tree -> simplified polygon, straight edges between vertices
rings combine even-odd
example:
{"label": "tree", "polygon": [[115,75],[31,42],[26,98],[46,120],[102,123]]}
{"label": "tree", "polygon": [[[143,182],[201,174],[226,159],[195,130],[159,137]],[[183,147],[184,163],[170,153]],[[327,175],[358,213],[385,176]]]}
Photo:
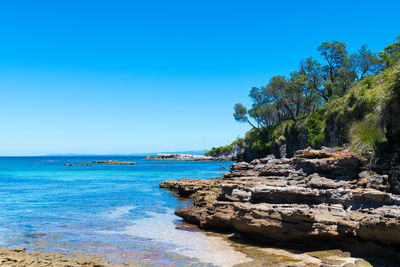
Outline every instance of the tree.
{"label": "tree", "polygon": [[258,128],[252,124],[247,115],[248,113],[247,109],[240,103],[236,103],[234,107],[234,113],[233,115],[236,121],[243,123],[247,122],[248,123],[254,128]]}
{"label": "tree", "polygon": [[[318,49],[324,59],[326,64],[322,65],[311,57],[301,61],[299,70],[291,73],[288,80],[283,76],[273,76],[265,87],[253,87],[250,91],[249,96],[253,102],[251,109],[247,110],[243,105],[239,103],[234,106],[234,116],[237,121],[249,123],[254,128],[260,128],[267,127],[286,120],[296,120],[299,116],[312,113],[333,96],[342,95],[350,89],[356,80],[362,79],[365,75],[372,74],[377,74],[381,69],[380,59],[370,50],[366,46],[362,46],[360,50],[349,58],[345,44],[337,41],[330,42],[325,42],[320,45]],[[380,53],[382,58],[387,58],[388,62],[392,62],[400,58],[400,42],[388,46],[385,51]],[[256,126],[250,121],[256,121]]]}
{"label": "tree", "polygon": [[[234,108],[234,118],[240,122],[246,122],[255,128],[260,128],[267,127],[285,120],[296,120],[296,117],[304,113],[305,109],[304,107],[305,101],[303,89],[305,85],[304,84],[303,77],[298,73],[293,73],[288,81],[284,76],[274,76],[265,87],[253,87],[250,91],[249,97],[253,100],[252,108],[248,110],[240,103],[236,104]],[[250,119],[255,120],[257,127],[252,123]]]}
{"label": "tree", "polygon": [[381,69],[381,66],[379,57],[374,53],[365,45],[363,45],[359,51],[351,56],[350,59],[351,64],[353,69],[357,74],[357,78],[358,80],[362,79],[365,75],[373,74],[374,75],[378,74]]}
{"label": "tree", "polygon": [[288,86],[289,90],[294,97],[293,101],[295,102],[295,115],[297,116],[304,112],[303,108],[307,108],[303,105],[306,105],[306,98],[307,94],[305,91],[305,83],[303,78],[300,73],[300,72],[297,71],[295,72],[290,73],[290,77],[288,81]]}
{"label": "tree", "polygon": [[400,35],[396,37],[396,42],[385,47],[384,51],[382,51],[378,53],[382,60],[385,68],[392,66],[398,62],[400,61]]}
{"label": "tree", "polygon": [[333,85],[332,89],[333,91],[333,95],[341,96],[347,92],[349,90],[350,90],[357,78],[357,74],[355,70],[354,70],[351,65],[349,60],[347,63],[338,70],[338,77]]}
{"label": "tree", "polygon": [[292,91],[297,92],[296,97],[296,116],[304,114],[308,114],[313,113],[315,109],[319,107],[321,102],[319,95],[314,92],[314,90],[310,90],[308,86],[312,84],[307,78],[304,71],[300,68],[300,70],[290,73],[289,85]]}
{"label": "tree", "polygon": [[251,118],[253,118],[257,123],[258,127],[263,127],[271,125],[277,121],[277,111],[275,106],[271,104],[273,101],[269,95],[265,94],[265,87],[258,88],[254,86],[250,91],[249,97],[253,100],[252,108],[248,112]]}
{"label": "tree", "polygon": [[265,127],[270,126],[279,121],[279,118],[278,111],[275,106],[270,104],[267,104],[263,106],[255,106],[251,109],[248,112],[250,116],[251,117],[257,122],[259,127]]}
{"label": "tree", "polygon": [[[339,70],[342,68],[346,68],[346,64],[348,63],[348,57],[345,44],[337,41],[333,41],[332,43],[327,42],[323,42],[318,48],[318,50],[325,60],[327,64],[322,67],[323,76],[322,76],[325,81],[326,95],[327,98],[330,98],[333,94],[335,83],[338,78],[340,74]],[[347,72],[342,70],[342,74]]]}
{"label": "tree", "polygon": [[301,62],[300,67],[300,71],[299,71],[303,78],[305,83],[305,91],[309,93],[313,93],[317,95],[323,99],[325,101],[329,99],[329,96],[327,91],[325,87],[323,87],[323,83],[322,74],[321,64],[316,61],[311,57],[310,57],[305,60]]}
{"label": "tree", "polygon": [[271,78],[269,83],[265,89],[265,94],[269,100],[270,99],[272,104],[275,104],[277,109],[281,111],[280,114],[280,120],[292,119],[295,120],[295,116],[296,93],[291,90],[287,81],[283,76],[275,76]]}

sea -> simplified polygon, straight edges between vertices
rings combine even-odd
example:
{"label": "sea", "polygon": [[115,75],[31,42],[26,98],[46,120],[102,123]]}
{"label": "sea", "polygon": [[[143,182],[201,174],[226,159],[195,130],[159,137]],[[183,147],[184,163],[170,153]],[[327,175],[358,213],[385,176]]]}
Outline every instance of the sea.
{"label": "sea", "polygon": [[[207,179],[221,176],[233,162],[193,161],[145,161],[143,157],[123,156],[49,156],[47,157],[0,157],[0,246],[9,247],[23,247],[30,251],[50,251],[66,253],[95,254],[120,264],[141,263],[172,266],[231,266],[236,263],[247,262],[246,256],[235,250],[227,240],[217,235],[213,235],[186,224],[178,217],[174,215],[174,210],[191,204],[191,200],[176,197],[168,190],[158,188],[161,181],[180,178]],[[93,160],[135,161],[138,165],[91,164]],[[66,162],[73,166],[65,166]]]}

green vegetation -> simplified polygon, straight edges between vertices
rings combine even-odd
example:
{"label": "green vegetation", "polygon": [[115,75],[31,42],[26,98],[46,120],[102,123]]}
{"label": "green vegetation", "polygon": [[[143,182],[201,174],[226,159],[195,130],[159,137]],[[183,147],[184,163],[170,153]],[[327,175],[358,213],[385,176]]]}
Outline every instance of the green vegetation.
{"label": "green vegetation", "polygon": [[227,146],[223,146],[216,148],[214,147],[210,150],[205,153],[206,156],[218,156],[231,153],[232,147],[232,145],[225,145]]}
{"label": "green vegetation", "polygon": [[282,76],[274,76],[265,87],[253,87],[250,91],[249,96],[252,100],[253,104],[250,110],[238,102],[234,108],[234,117],[237,121],[249,123],[254,128],[264,128],[283,121],[290,120],[296,120],[298,116],[308,115],[314,112],[326,102],[333,98],[342,96],[347,93],[354,83],[362,79],[367,75],[373,75],[379,73],[383,66],[383,60],[381,59],[364,45],[357,53],[349,56],[344,43],[336,41],[330,43],[324,42],[317,48],[324,60],[322,64],[310,57],[301,61],[299,69],[291,73],[289,78]]}
{"label": "green vegetation", "polygon": [[234,146],[241,147],[243,146],[243,139],[237,139],[239,140],[235,140],[232,144],[216,148],[214,147],[210,150],[205,153],[206,156],[211,156],[215,157],[223,155],[227,155],[231,153]]}
{"label": "green vegetation", "polygon": [[379,144],[387,142],[384,131],[379,125],[378,116],[373,113],[369,113],[364,120],[360,121],[354,123],[350,129],[350,138],[353,150],[366,158],[373,158],[374,153],[377,149]]}
{"label": "green vegetation", "polygon": [[234,144],[254,153],[260,156],[272,153],[280,152],[282,145],[286,145],[285,149],[291,151],[309,146],[316,148],[323,146],[340,147],[347,143],[358,154],[368,159],[373,158],[377,151],[390,147],[395,143],[400,143],[400,35],[396,42],[386,47],[382,52],[374,53],[364,45],[358,52],[349,56],[344,43],[335,41],[330,43],[324,42],[317,48],[324,60],[322,64],[311,58],[301,61],[299,69],[291,73],[289,78],[282,76],[274,76],[265,87],[253,87],[250,91],[249,96],[253,103],[250,109],[239,103],[234,106],[234,117],[237,121],[250,124],[252,128],[239,143],[234,143],[224,147],[211,149],[207,154],[214,155],[230,153]]}
{"label": "green vegetation", "polygon": [[379,56],[381,57],[383,62],[385,65],[385,67],[390,67],[396,65],[396,64],[400,59],[400,35],[398,36],[397,37],[397,42],[391,44],[384,49],[384,51],[379,52]]}
{"label": "green vegetation", "polygon": [[307,131],[308,142],[311,147],[319,147],[323,145],[325,137],[324,133],[325,125],[325,111],[324,109],[320,108],[313,113],[306,119],[305,124]]}

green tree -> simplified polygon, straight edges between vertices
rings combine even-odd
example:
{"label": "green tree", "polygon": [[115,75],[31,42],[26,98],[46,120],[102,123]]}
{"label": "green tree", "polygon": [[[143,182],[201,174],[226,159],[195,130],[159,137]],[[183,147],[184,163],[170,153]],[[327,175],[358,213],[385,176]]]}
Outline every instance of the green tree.
{"label": "green tree", "polygon": [[327,42],[323,42],[318,48],[318,50],[325,60],[327,64],[322,67],[322,77],[326,83],[324,85],[326,89],[326,97],[329,98],[333,95],[335,87],[337,80],[341,78],[342,75],[347,75],[349,74],[347,70],[348,66],[348,57],[345,43],[334,41],[331,43]]}
{"label": "green tree", "polygon": [[375,75],[379,73],[381,69],[381,66],[379,57],[374,53],[365,45],[363,45],[359,51],[351,56],[350,59],[351,64],[353,69],[357,74],[357,79],[359,80],[363,78],[365,76],[370,74]]}
{"label": "green tree", "polygon": [[247,122],[248,123],[254,128],[258,128],[252,124],[247,115],[248,115],[248,111],[247,111],[246,107],[245,107],[240,103],[236,103],[234,107],[234,113],[233,115],[236,121],[243,123]]}
{"label": "green tree", "polygon": [[397,42],[396,42],[385,47],[384,51],[382,51],[378,53],[382,60],[385,68],[392,66],[398,62],[400,61],[400,34],[396,39]]}
{"label": "green tree", "polygon": [[[312,76],[307,76],[305,72],[301,69],[290,74],[289,85],[291,89],[296,93],[296,116],[304,114],[308,114],[314,112],[315,109],[319,107],[321,103],[321,99],[319,94],[315,93],[316,90],[310,90],[310,88],[314,88],[312,81]],[[314,87],[319,90],[319,86]]]}
{"label": "green tree", "polygon": [[[358,52],[349,57],[344,43],[336,41],[330,42],[324,42],[317,48],[325,62],[325,66],[310,57],[301,62],[299,70],[291,73],[288,80],[283,76],[273,76],[265,87],[253,87],[250,91],[249,96],[252,101],[252,106],[249,110],[240,103],[236,104],[234,108],[234,118],[240,122],[247,122],[254,128],[262,128],[270,126],[283,121],[290,120],[296,121],[299,116],[311,114],[317,110],[323,103],[327,101],[333,96],[340,96],[347,92],[353,85],[356,80],[362,79],[365,75],[372,74],[377,74],[381,69],[378,57],[370,50],[366,46],[362,46]],[[386,47],[384,56],[392,58],[396,58],[397,53],[400,53],[400,43]]]}
{"label": "green tree", "polygon": [[296,93],[289,85],[285,77],[281,76],[275,76],[271,78],[269,83],[265,89],[265,95],[268,97],[266,98],[271,100],[270,104],[274,104],[279,111],[279,120],[281,121],[289,119],[295,120],[296,114],[296,97],[297,99]]}
{"label": "green tree", "polygon": [[275,105],[272,104],[273,100],[270,96],[266,94],[265,87],[258,88],[254,86],[250,91],[249,97],[253,100],[252,108],[248,112],[251,118],[253,118],[257,123],[259,127],[263,127],[271,125],[275,123],[278,119],[278,111]]}
{"label": "green tree", "polygon": [[[243,105],[239,103],[234,106],[234,118],[240,122],[246,122],[255,128],[260,128],[267,127],[279,122],[291,119],[296,121],[296,117],[305,112],[305,103],[304,92],[305,83],[301,74],[296,72],[296,73],[291,74],[291,78],[288,80],[283,76],[278,76],[272,77],[268,84],[264,87],[253,87],[250,91],[249,97],[251,98],[253,103],[251,109],[247,110]],[[256,123],[257,127],[251,122],[253,119]]]}
{"label": "green tree", "polygon": [[305,84],[305,91],[309,93],[316,94],[324,100],[328,100],[329,98],[328,91],[327,93],[326,87],[323,86],[322,71],[321,64],[316,61],[311,57],[310,57],[300,63],[300,69],[299,71]]}

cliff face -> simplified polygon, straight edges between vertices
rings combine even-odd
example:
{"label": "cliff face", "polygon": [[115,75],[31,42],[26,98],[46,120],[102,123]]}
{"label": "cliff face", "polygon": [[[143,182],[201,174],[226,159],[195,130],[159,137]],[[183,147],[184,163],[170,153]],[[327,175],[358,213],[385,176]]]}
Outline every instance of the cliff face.
{"label": "cliff face", "polygon": [[362,171],[360,159],[347,149],[337,150],[325,148],[321,150],[308,149],[297,151],[293,158],[277,159],[273,156],[254,160],[250,163],[240,162],[231,166],[231,171],[218,180],[194,180],[166,181],[159,186],[176,190],[181,194],[192,197],[194,205],[177,210],[175,214],[190,222],[205,228],[231,230],[247,234],[259,239],[296,242],[304,242],[304,240],[346,240],[350,239],[375,242],[384,246],[394,248],[400,248],[400,196],[391,193],[393,185],[389,181],[389,176],[377,174],[373,171]]}

